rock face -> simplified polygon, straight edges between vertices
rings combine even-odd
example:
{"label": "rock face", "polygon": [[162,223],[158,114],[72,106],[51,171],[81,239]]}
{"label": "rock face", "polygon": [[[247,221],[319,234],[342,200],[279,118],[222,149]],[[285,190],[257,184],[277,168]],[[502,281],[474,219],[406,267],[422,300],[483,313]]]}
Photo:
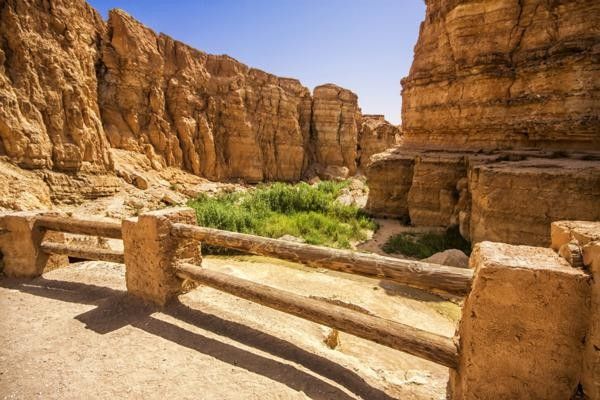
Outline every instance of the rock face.
{"label": "rock face", "polygon": [[367,207],[372,214],[407,218],[415,225],[459,225],[462,236],[475,242],[486,240],[546,246],[550,239],[549,224],[556,219],[578,219],[591,220],[600,218],[600,109],[597,98],[600,86],[600,64],[598,55],[600,4],[593,0],[548,2],[542,1],[483,0],[475,2],[463,0],[426,0],[427,12],[421,27],[409,76],[403,79],[402,142],[398,148],[376,155],[366,173],[370,189]]}
{"label": "rock face", "polygon": [[363,115],[358,138],[358,149],[357,160],[358,168],[364,169],[368,164],[372,155],[382,152],[389,148],[393,147],[397,143],[401,136],[401,132],[399,128],[386,121],[383,115]]}
{"label": "rock face", "polygon": [[309,91],[296,80],[277,77],[249,67],[227,56],[216,56],[205,54],[162,34],[158,35],[119,10],[112,10],[109,17],[107,35],[103,42],[99,92],[102,120],[112,146],[144,153],[161,165],[176,166],[215,180],[237,178],[252,182],[266,180],[299,180],[310,160],[305,150],[308,146],[311,109],[311,97]]}
{"label": "rock face", "polygon": [[413,151],[402,148],[394,148],[373,157],[366,174],[370,188],[367,209],[371,214],[405,219],[418,226],[444,226],[459,225],[462,236],[474,242],[488,240],[507,243],[546,246],[550,243],[550,222],[563,219],[600,220],[600,158],[590,159],[590,155],[573,153],[571,158],[550,158],[548,153],[540,151],[518,152],[494,152],[487,154],[472,152]]}
{"label": "rock face", "polygon": [[529,159],[512,163],[504,162],[475,166],[470,170],[469,184],[472,202],[470,235],[473,241],[489,240],[513,243],[532,243],[547,247],[550,243],[550,223],[561,219],[580,220],[600,220],[600,161]]}
{"label": "rock face", "polygon": [[95,66],[100,57],[97,44],[104,32],[104,23],[95,10],[82,1],[55,1],[47,3],[13,0],[8,0],[0,2],[0,155],[6,155],[24,168],[45,168],[71,172],[84,171],[104,171],[112,169],[107,150],[107,143],[101,122],[97,100],[97,83]]}
{"label": "rock face", "polygon": [[313,95],[312,126],[317,164],[322,167],[347,167],[350,174],[355,174],[357,166],[357,150],[361,116],[357,96],[349,90],[330,84],[315,87]]}
{"label": "rock face", "polygon": [[[120,10],[112,10],[106,23],[84,0],[44,2],[8,0],[0,4],[0,154],[22,167],[75,175],[90,174],[82,179],[93,180],[99,174],[115,174],[109,148],[114,148],[138,152],[147,156],[153,168],[176,167],[213,180],[242,180],[249,182],[278,180],[295,182],[313,171],[334,176],[354,174],[361,163],[359,146],[365,146],[365,153],[382,150],[390,143],[385,132],[369,132],[366,143],[361,142],[361,115],[355,93],[331,84],[316,87],[313,95],[298,80],[278,77],[247,66],[230,57],[206,54],[162,34],[157,34]],[[72,178],[51,176],[54,181],[65,181]],[[99,182],[98,186],[109,187],[108,182]]]}
{"label": "rock face", "polygon": [[598,93],[600,89],[598,49],[600,17],[600,3],[594,0],[570,1],[541,1],[486,0],[474,2],[462,0],[427,0],[427,13],[421,28],[410,73],[403,81],[403,126],[406,144],[447,148],[484,148],[491,149],[528,146],[563,149],[600,149]]}

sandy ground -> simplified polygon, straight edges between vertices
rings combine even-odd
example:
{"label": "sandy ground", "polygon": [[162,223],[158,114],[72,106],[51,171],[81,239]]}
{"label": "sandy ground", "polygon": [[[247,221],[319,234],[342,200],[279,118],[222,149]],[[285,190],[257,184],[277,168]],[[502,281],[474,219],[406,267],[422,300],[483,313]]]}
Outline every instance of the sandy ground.
{"label": "sandy ground", "polygon": [[[330,350],[323,341],[331,329],[204,287],[199,287],[162,310],[142,304],[126,295],[124,284],[124,266],[117,264],[87,261],[49,272],[34,280],[0,279],[0,399],[168,399],[444,399],[448,371],[445,367],[342,333],[340,346]],[[449,336],[453,335],[459,307],[437,297],[390,283],[314,269],[261,257],[205,258],[204,266],[301,294],[324,298],[360,307],[373,314]]]}

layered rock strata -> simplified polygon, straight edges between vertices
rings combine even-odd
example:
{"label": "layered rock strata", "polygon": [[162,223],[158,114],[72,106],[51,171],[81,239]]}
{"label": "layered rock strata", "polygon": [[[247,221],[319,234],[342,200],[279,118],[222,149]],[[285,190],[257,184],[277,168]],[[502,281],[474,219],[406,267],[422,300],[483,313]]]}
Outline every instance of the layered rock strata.
{"label": "layered rock strata", "polygon": [[[108,149],[112,147],[141,153],[148,157],[154,169],[172,166],[215,180],[241,180],[252,182],[276,180],[297,181],[312,172],[343,171],[345,175],[355,173],[361,162],[361,115],[356,94],[332,84],[317,87],[313,94],[296,79],[278,77],[247,66],[230,57],[210,55],[194,49],[163,34],[157,34],[120,10],[112,10],[106,23],[84,0],[51,2],[7,0],[0,5],[0,153],[24,168],[49,170],[77,175],[91,173],[86,179],[105,173],[113,174],[114,167]],[[378,128],[364,136],[366,153],[381,150],[391,143],[386,135]]]}
{"label": "layered rock strata", "polygon": [[600,157],[590,159],[590,155],[573,153],[571,158],[549,158],[550,154],[539,151],[519,152],[494,152],[487,154],[473,152],[409,151],[403,148],[396,148],[374,156],[366,174],[370,189],[367,209],[371,214],[405,219],[418,226],[448,226],[459,225],[462,235],[474,242],[489,240],[508,243],[548,246],[550,238],[550,222],[563,219],[600,220]]}
{"label": "layered rock strata", "polygon": [[427,0],[426,17],[421,27],[410,73],[403,81],[402,117],[406,144],[445,148],[480,148],[491,149],[530,146],[561,149],[600,149],[598,94],[600,90],[600,62],[598,49],[600,17],[600,3],[594,0],[572,1],[542,1],[485,0],[476,2],[461,0]]}
{"label": "layered rock strata", "polygon": [[371,156],[384,151],[396,145],[401,138],[401,132],[400,128],[386,121],[383,115],[362,115],[361,124],[358,139],[357,168],[363,169],[368,165]]}
{"label": "layered rock strata", "polygon": [[311,110],[311,93],[295,79],[281,78],[249,67],[227,56],[213,56],[194,49],[163,34],[158,35],[119,10],[112,10],[109,17],[107,34],[103,42],[99,94],[102,118],[110,143],[114,147],[141,152],[164,166],[175,166],[215,180],[237,178],[252,182],[266,180],[299,180],[309,162],[305,149],[308,145]]}
{"label": "layered rock strata", "polygon": [[355,174],[357,166],[357,149],[361,124],[361,117],[357,95],[348,90],[331,84],[315,87],[313,95],[312,130],[314,141],[316,161],[320,167],[348,167],[348,174]]}
{"label": "layered rock strata", "polygon": [[367,172],[370,194],[367,206],[373,214],[406,218],[416,225],[459,225],[462,235],[474,241],[488,240],[546,246],[549,242],[549,223],[557,219],[600,219],[600,108],[597,100],[600,86],[599,31],[595,27],[600,25],[600,3],[590,0],[567,2],[488,0],[474,2],[463,0],[426,0],[426,15],[421,27],[410,74],[402,82],[402,142],[399,148],[375,156]]}

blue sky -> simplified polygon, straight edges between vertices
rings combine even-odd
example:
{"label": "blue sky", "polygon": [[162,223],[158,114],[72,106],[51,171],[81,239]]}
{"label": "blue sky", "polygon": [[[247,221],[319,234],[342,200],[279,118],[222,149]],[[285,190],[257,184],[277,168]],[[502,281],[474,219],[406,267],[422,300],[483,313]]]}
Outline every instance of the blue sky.
{"label": "blue sky", "polygon": [[157,0],[88,0],[106,19],[109,8],[121,8],[155,31],[162,32],[203,51],[215,54],[227,54],[249,65],[277,75],[297,78],[311,90],[318,85],[331,82],[347,88],[358,94],[363,113],[385,114],[387,119],[395,124],[400,123],[400,79],[407,74],[411,64],[419,27],[425,12],[424,0],[181,0],[177,1]]}

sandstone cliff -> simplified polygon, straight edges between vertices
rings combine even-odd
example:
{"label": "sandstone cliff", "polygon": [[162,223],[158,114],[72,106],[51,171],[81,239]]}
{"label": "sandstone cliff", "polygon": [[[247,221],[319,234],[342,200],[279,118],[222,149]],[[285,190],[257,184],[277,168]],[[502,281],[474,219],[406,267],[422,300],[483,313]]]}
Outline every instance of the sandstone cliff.
{"label": "sandstone cliff", "polygon": [[[280,180],[296,181],[313,172],[322,173],[329,169],[354,174],[361,162],[361,153],[372,153],[386,148],[392,141],[383,133],[361,135],[361,115],[356,94],[332,84],[316,87],[313,94],[296,79],[278,77],[247,66],[230,57],[206,54],[162,34],[157,34],[120,10],[112,10],[106,23],[84,0],[46,2],[9,0],[1,3],[0,10],[0,153],[22,167],[79,175],[87,173],[114,173],[109,151],[110,147],[142,153],[147,156],[153,168],[177,167],[214,180],[242,180],[249,182]],[[52,177],[46,183],[63,187],[74,176]],[[99,181],[99,186],[112,187],[112,183]],[[363,151],[361,137],[368,138]]]}
{"label": "sandstone cliff", "polygon": [[366,208],[372,214],[403,219],[417,226],[445,226],[458,225],[463,236],[475,243],[486,240],[508,243],[548,246],[550,238],[550,223],[557,220],[600,220],[600,157],[582,153],[572,153],[567,157],[555,158],[553,153],[538,151],[499,151],[486,154],[474,152],[455,151],[410,150],[400,147],[373,156],[367,175],[370,191]]}
{"label": "sandstone cliff", "polygon": [[401,133],[400,128],[386,121],[383,115],[363,115],[362,117],[358,140],[357,164],[360,168],[364,169],[368,164],[372,155],[382,152],[387,149],[392,147],[397,144],[401,137]]}
{"label": "sandstone cliff", "polygon": [[102,60],[99,78],[99,100],[103,123],[112,146],[144,153],[161,165],[175,166],[215,180],[237,178],[252,182],[266,180],[299,180],[310,161],[305,150],[308,146],[311,109],[310,91],[294,79],[280,78],[249,67],[227,56],[212,56],[194,49],[165,35],[158,35],[119,10],[112,10],[110,14],[106,36],[102,46]]}
{"label": "sandstone cliff", "polygon": [[546,246],[550,239],[549,224],[556,219],[575,219],[592,220],[600,218],[600,103],[598,99],[600,84],[600,62],[598,48],[600,40],[600,3],[592,0],[573,1],[455,0],[426,0],[426,15],[421,27],[410,74],[403,80],[402,141],[398,148],[376,155],[366,173],[370,190],[367,207],[372,214],[403,218],[416,225],[459,226],[462,234],[474,242],[485,240]]}
{"label": "sandstone cliff", "polygon": [[6,155],[24,168],[43,168],[73,172],[81,170],[103,171],[111,169],[107,143],[101,122],[97,100],[97,82],[95,66],[100,57],[97,44],[104,33],[104,23],[95,10],[82,1],[66,1],[38,2],[14,0],[3,0],[0,6],[0,155]]}
{"label": "sandstone cliff", "polygon": [[420,146],[448,148],[485,148],[489,149],[530,146],[563,149],[600,150],[600,106],[598,98],[600,91],[600,60],[598,51],[600,16],[600,3],[595,0],[569,1],[546,1],[486,0],[477,2],[456,0],[427,0],[427,12],[421,28],[410,73],[403,81],[403,103],[402,114],[405,143]]}

